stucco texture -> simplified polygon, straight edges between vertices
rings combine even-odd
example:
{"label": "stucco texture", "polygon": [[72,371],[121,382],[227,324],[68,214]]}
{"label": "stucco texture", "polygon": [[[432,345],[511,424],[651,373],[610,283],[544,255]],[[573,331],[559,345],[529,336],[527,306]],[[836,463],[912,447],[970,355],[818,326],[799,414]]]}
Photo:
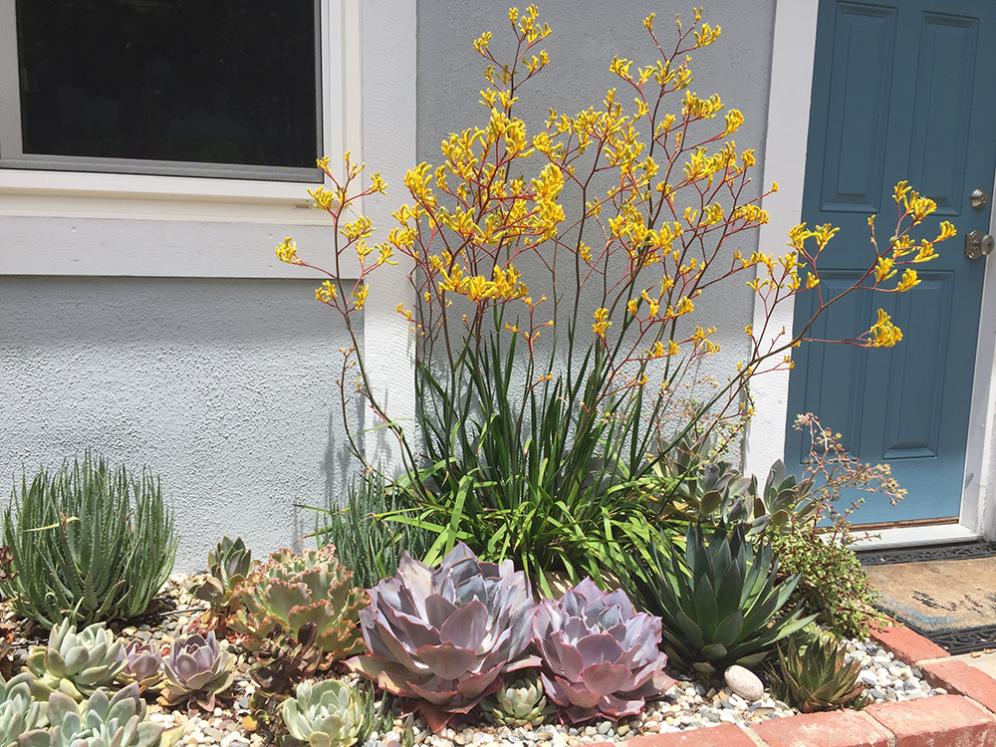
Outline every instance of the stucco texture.
{"label": "stucco texture", "polygon": [[13,477],[91,448],[138,469],[146,464],[161,476],[164,495],[175,509],[181,542],[176,567],[184,571],[203,567],[208,549],[225,534],[241,536],[259,553],[287,545],[313,526],[313,514],[294,507],[294,503],[319,504],[336,495],[350,467],[344,454],[337,378],[340,346],[347,343],[340,323],[312,297],[312,280],[225,280],[7,277],[0,279],[0,473],[5,494]]}
{"label": "stucco texture", "polygon": [[[607,67],[615,54],[634,59],[638,66],[654,60],[656,52],[640,21],[655,10],[661,39],[669,38],[671,20],[677,12],[689,16],[692,3],[648,0],[614,0],[610,2],[547,0],[538,3],[541,19],[549,23],[554,32],[542,45],[550,54],[551,64],[536,78],[523,86],[518,112],[533,133],[542,125],[550,107],[570,113],[601,102],[606,90],[615,87],[624,103],[632,98]],[[418,4],[418,160],[440,163],[439,142],[451,132],[487,123],[487,113],[479,103],[479,90],[484,86],[482,61],[470,44],[482,30],[495,32],[491,47],[499,53],[510,34],[506,17],[508,2],[497,0],[469,3],[458,0],[420,0]],[[706,20],[723,28],[721,38],[715,45],[695,53],[693,90],[703,97],[717,92],[728,106],[741,109],[747,121],[735,136],[738,147],[754,147],[762,163],[774,19],[774,0],[750,0],[746,2],[704,3]],[[752,319],[753,296],[740,277],[704,295],[694,323],[715,325],[722,351],[708,360],[702,375],[727,376],[748,351],[743,326]],[[757,247],[757,232],[741,235],[727,247],[730,253],[738,247],[747,255]],[[757,196],[760,185],[755,182],[748,190],[749,197]],[[525,263],[520,263],[531,289],[535,290]],[[590,315],[594,302],[586,308],[582,297],[583,314]],[[680,98],[672,97],[674,106],[680,105]]]}

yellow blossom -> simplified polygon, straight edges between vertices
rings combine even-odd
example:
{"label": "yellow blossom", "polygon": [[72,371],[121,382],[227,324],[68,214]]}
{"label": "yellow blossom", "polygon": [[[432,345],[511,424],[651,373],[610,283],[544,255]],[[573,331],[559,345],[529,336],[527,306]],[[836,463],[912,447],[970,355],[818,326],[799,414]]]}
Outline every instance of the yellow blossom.
{"label": "yellow blossom", "polygon": [[878,257],[874,270],[876,283],[880,283],[892,277],[896,274],[895,263],[892,258],[884,257]]}
{"label": "yellow blossom", "polygon": [[877,320],[869,330],[869,336],[866,342],[866,347],[882,348],[893,347],[903,339],[902,331],[892,323],[890,316],[887,312],[880,308],[877,311]]}
{"label": "yellow blossom", "polygon": [[922,282],[918,277],[917,271],[911,268],[905,269],[895,290],[898,292],[904,292],[914,287]]}
{"label": "yellow blossom", "polygon": [[609,312],[607,308],[602,307],[595,310],[593,315],[594,319],[592,326],[593,332],[604,341],[607,330],[613,324],[609,319]]}
{"label": "yellow blossom", "polygon": [[336,286],[328,280],[325,280],[315,291],[315,298],[322,303],[331,304],[337,297],[337,293]]}
{"label": "yellow blossom", "polygon": [[288,235],[281,243],[276,246],[275,251],[276,257],[282,262],[290,264],[302,264],[302,260],[297,257],[297,246],[295,241]]}
{"label": "yellow blossom", "polygon": [[367,283],[360,281],[354,287],[351,294],[354,300],[353,302],[353,306],[356,310],[360,310],[363,308],[369,292],[369,286]]}

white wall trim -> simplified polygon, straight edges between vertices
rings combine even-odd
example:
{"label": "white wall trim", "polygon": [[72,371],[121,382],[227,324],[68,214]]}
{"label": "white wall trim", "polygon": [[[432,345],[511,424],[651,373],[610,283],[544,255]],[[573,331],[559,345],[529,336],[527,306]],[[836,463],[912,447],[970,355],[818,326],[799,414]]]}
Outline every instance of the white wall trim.
{"label": "white wall trim", "polygon": [[[768,252],[780,252],[786,245],[788,230],[801,220],[818,12],[819,0],[778,0],[776,7],[767,126],[763,168],[763,185],[779,182],[779,191],[764,198],[763,205],[770,215],[770,221],[760,229],[759,248]],[[789,376],[789,371],[778,371],[759,375],[752,382],[755,413],[748,430],[745,449],[745,472],[757,475],[763,480],[771,464],[784,456]],[[784,328],[789,335],[792,331],[794,305],[791,298],[778,307],[768,326],[768,334],[760,341],[763,349]],[[755,301],[753,323],[754,334],[760,334],[765,322],[763,306]]]}

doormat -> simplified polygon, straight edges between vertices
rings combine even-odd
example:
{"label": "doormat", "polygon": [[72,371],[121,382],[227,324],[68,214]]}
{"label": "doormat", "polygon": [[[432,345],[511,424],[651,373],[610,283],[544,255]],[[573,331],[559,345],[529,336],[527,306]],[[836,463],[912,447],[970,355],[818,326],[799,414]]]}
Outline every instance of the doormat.
{"label": "doormat", "polygon": [[950,545],[862,551],[859,555],[873,586],[879,593],[877,607],[954,654],[996,647],[996,543],[973,542]]}

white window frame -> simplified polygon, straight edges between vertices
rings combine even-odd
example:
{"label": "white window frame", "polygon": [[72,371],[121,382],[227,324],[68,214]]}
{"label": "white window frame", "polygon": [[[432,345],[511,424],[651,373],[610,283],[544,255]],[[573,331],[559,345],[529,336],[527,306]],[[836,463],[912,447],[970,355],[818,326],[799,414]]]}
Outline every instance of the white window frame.
{"label": "white window frame", "polygon": [[[175,176],[127,173],[105,173],[3,167],[0,171],[0,216],[23,216],[87,218],[278,223],[290,225],[319,225],[328,222],[322,211],[302,210],[312,204],[305,190],[316,180],[295,181],[194,176]],[[347,10],[354,0],[320,0],[322,97],[321,106],[323,152],[334,156],[349,148],[346,131],[356,132],[358,127],[347,122],[348,117],[358,117],[359,85],[345,86],[346,75],[357,75],[359,13]],[[24,274],[27,268],[8,255],[0,244],[0,274]],[[44,268],[36,268],[42,274],[53,274]]]}

